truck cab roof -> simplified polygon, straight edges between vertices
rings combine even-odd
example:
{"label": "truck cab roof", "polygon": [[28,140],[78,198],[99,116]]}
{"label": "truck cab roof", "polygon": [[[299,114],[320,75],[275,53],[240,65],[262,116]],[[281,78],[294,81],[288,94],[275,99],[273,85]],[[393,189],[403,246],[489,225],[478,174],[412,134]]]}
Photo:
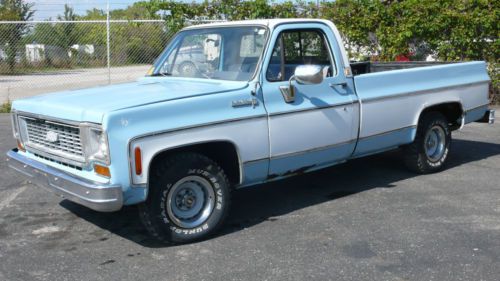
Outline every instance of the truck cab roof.
{"label": "truck cab roof", "polygon": [[191,29],[206,28],[224,26],[232,25],[230,26],[239,25],[263,25],[268,27],[272,29],[278,25],[282,24],[299,23],[323,23],[329,25],[333,24],[330,21],[321,19],[299,18],[292,18],[294,19],[286,18],[280,18],[276,19],[260,19],[252,20],[230,21],[224,21],[191,26],[184,28],[186,30]]}

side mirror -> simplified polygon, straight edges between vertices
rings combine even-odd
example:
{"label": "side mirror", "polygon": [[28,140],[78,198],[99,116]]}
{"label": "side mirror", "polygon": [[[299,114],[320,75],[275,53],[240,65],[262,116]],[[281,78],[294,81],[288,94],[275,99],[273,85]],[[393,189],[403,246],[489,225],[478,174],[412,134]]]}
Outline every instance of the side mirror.
{"label": "side mirror", "polygon": [[321,66],[317,65],[301,65],[297,67],[296,68],[294,73],[295,79],[299,84],[309,85],[322,83],[323,79],[323,71]]}
{"label": "side mirror", "polygon": [[290,79],[288,86],[280,86],[280,90],[286,103],[290,103],[295,101],[295,89],[291,81],[296,80],[298,84],[309,85],[322,83],[323,79],[323,70],[321,66],[317,65],[301,65],[296,67],[294,74]]}

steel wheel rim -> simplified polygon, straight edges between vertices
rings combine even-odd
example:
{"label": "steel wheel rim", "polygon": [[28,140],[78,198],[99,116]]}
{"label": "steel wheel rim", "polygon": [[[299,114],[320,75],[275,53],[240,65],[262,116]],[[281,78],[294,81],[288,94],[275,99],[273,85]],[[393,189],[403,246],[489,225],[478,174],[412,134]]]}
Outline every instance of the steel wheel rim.
{"label": "steel wheel rim", "polygon": [[431,128],[427,133],[425,139],[424,145],[425,151],[427,156],[431,161],[436,162],[440,160],[444,154],[445,150],[446,142],[446,135],[444,129],[440,126],[436,125]]}
{"label": "steel wheel rim", "polygon": [[181,74],[184,75],[191,77],[196,73],[196,68],[193,64],[189,63],[185,63],[180,66],[181,70]]}
{"label": "steel wheel rim", "polygon": [[166,205],[167,213],[176,225],[185,228],[194,228],[203,224],[208,218],[212,212],[215,204],[215,194],[211,183],[207,180],[199,176],[188,176],[178,181],[173,185],[168,194]]}

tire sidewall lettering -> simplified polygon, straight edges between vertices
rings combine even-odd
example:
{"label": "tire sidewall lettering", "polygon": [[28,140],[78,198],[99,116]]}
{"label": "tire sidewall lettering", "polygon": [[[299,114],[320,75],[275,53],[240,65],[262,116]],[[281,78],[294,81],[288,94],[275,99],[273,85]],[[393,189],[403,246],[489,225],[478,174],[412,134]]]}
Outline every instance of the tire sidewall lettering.
{"label": "tire sidewall lettering", "polygon": [[[216,211],[222,211],[224,202],[223,193],[221,185],[216,177],[212,175],[207,171],[203,169],[189,169],[186,174],[189,175],[195,175],[200,176],[208,180],[212,185],[216,199],[215,200],[215,205],[213,210],[206,222],[200,226],[190,229],[182,228],[177,226],[172,223],[168,216],[167,209],[166,211],[168,194],[172,186],[176,183],[169,183],[166,185],[167,187],[161,194],[160,206],[161,210],[161,219],[165,224],[169,225],[169,229],[173,232],[178,235],[192,235],[201,233],[210,230],[209,223],[210,219]],[[183,178],[179,178],[180,181]]]}
{"label": "tire sidewall lettering", "polygon": [[209,227],[208,223],[204,223],[203,225],[192,229],[189,229],[179,228],[175,226],[170,226],[170,230],[171,230],[177,234],[190,235],[197,234],[208,230],[209,228]]}

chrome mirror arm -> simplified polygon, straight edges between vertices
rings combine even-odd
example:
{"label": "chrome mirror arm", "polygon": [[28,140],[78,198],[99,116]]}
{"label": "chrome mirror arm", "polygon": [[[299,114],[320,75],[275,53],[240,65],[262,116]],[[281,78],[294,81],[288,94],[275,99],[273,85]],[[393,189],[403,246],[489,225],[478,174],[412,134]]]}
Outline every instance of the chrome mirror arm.
{"label": "chrome mirror arm", "polygon": [[294,75],[292,75],[289,80],[288,82],[289,82],[290,93],[292,98],[295,99],[295,89],[292,83],[292,81],[296,80],[296,76]]}
{"label": "chrome mirror arm", "polygon": [[284,85],[279,87],[285,102],[290,103],[294,102],[295,100],[295,88],[293,84],[292,83],[293,80],[297,80],[295,79],[295,75],[292,75],[289,80],[288,82],[288,86],[284,86]]}
{"label": "chrome mirror arm", "polygon": [[254,96],[256,96],[259,89],[260,89],[261,85],[259,81],[258,81],[254,83],[254,87],[251,91],[251,95]]}

